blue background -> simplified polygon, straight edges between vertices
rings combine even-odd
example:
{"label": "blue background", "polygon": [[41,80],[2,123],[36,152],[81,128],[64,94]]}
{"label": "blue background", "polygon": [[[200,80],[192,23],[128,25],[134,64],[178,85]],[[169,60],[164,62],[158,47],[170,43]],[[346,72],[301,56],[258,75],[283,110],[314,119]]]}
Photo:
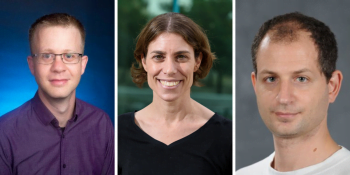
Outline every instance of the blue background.
{"label": "blue background", "polygon": [[108,113],[114,124],[114,0],[92,1],[77,0],[71,1],[15,1],[0,2],[0,116],[18,107],[33,97],[37,89],[37,85],[33,76],[28,67],[26,59],[30,52],[28,37],[28,31],[32,23],[41,16],[52,13],[67,13],[75,17],[83,23],[86,31],[85,53],[89,58],[86,70],[77,89],[77,98],[81,99],[102,109]]}

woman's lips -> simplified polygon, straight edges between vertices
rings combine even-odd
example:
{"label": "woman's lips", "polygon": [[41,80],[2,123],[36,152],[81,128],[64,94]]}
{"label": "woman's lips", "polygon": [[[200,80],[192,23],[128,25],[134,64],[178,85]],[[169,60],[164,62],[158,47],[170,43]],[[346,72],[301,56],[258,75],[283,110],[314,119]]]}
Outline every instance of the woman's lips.
{"label": "woman's lips", "polygon": [[173,89],[177,87],[178,87],[179,83],[180,85],[181,80],[158,80],[163,88],[169,89]]}

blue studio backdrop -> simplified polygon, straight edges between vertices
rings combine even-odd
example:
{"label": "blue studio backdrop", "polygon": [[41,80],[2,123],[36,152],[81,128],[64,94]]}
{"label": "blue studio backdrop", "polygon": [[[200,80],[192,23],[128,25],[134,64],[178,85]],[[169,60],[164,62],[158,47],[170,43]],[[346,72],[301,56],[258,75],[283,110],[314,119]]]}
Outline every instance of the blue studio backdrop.
{"label": "blue studio backdrop", "polygon": [[30,52],[28,34],[29,27],[35,20],[44,15],[52,13],[67,13],[75,17],[83,23],[86,31],[85,55],[89,58],[85,72],[82,77],[77,89],[77,98],[87,102],[102,109],[108,113],[114,124],[114,0],[92,1],[81,0],[69,1],[21,1],[15,0],[13,1],[0,1],[0,75],[1,79],[0,84],[0,116],[18,107],[33,97],[38,88],[34,77],[30,72],[26,59]]}

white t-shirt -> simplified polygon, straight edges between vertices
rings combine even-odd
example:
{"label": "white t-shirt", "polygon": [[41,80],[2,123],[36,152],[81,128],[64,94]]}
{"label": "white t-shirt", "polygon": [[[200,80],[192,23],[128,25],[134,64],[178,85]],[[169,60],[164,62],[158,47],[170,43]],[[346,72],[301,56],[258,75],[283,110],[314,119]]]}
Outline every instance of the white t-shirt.
{"label": "white t-shirt", "polygon": [[350,175],[350,151],[343,147],[340,149],[331,156],[324,161],[320,163],[307,167],[298,170],[287,172],[279,172],[274,169],[270,166],[274,158],[275,152],[266,158],[256,163],[238,170],[235,175]]}

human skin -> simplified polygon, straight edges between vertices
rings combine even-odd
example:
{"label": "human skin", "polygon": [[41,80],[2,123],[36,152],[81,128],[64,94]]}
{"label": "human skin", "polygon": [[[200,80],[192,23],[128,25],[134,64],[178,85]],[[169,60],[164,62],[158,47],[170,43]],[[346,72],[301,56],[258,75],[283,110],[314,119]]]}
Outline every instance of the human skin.
{"label": "human skin", "polygon": [[[82,74],[84,73],[87,62],[87,56],[83,56],[80,62],[76,64],[64,64],[60,56],[56,56],[56,58],[53,63],[48,65],[44,64],[40,64],[36,63],[33,57],[29,56],[28,61],[31,72],[35,77],[37,83],[39,87],[38,90],[40,95],[50,98],[66,98],[75,94],[75,90],[80,80]],[[53,53],[57,54],[66,53],[82,53],[82,44],[81,37],[78,30],[74,27],[70,26],[70,27],[53,26],[51,27],[42,27],[34,34],[33,41],[32,49],[33,53]]]}
{"label": "human skin", "polygon": [[252,79],[257,100],[259,111],[263,120],[272,133],[279,137],[297,137],[308,133],[320,126],[321,122],[326,119],[328,107],[329,103],[335,101],[329,94],[331,87],[327,83],[326,78],[319,68],[318,57],[318,52],[313,42],[306,32],[302,33],[307,37],[298,37],[298,41],[289,43],[271,42],[269,36],[265,37],[260,46],[257,56],[257,76],[252,72]]}
{"label": "human skin", "polygon": [[163,33],[156,38],[150,42],[147,53],[146,58],[142,58],[142,63],[144,68],[147,73],[147,79],[149,86],[153,91],[154,100],[160,99],[166,101],[175,101],[182,98],[186,98],[190,97],[190,89],[193,83],[193,74],[199,67],[201,60],[201,56],[195,60],[194,53],[194,49],[179,35],[171,33]]}
{"label": "human skin", "polygon": [[[87,55],[82,57],[79,63],[75,64],[64,64],[60,56],[56,56],[54,62],[51,64],[38,64],[33,56],[28,56],[27,60],[31,73],[33,74],[38,85],[38,93],[40,98],[48,109],[52,112],[59,122],[60,127],[65,127],[67,120],[71,118],[74,108],[76,87],[78,86],[81,76],[84,73],[88,59]],[[83,53],[83,46],[81,36],[78,29],[72,26],[40,26],[34,34],[32,45],[32,50],[33,54],[42,53],[52,53],[56,54],[69,53]]]}
{"label": "human skin", "polygon": [[290,171],[295,170],[321,162],[337,151],[339,147],[330,136],[327,126],[327,114],[329,103],[334,102],[340,89],[342,77],[341,71],[335,70],[332,75],[328,83],[320,68],[318,60],[318,52],[310,36],[310,32],[298,31],[298,36],[295,41],[290,42],[286,41],[270,41],[271,33],[266,34],[259,47],[257,55],[257,74],[252,73],[251,77],[257,100],[259,112],[265,124],[272,133],[276,152],[274,162],[274,168],[279,171]]}
{"label": "human skin", "polygon": [[142,57],[142,63],[144,68],[147,73],[147,80],[150,87],[153,91],[153,99],[152,103],[143,109],[135,113],[135,122],[142,130],[155,139],[167,145],[171,144],[175,141],[185,137],[197,130],[207,122],[215,113],[190,98],[190,89],[193,83],[193,73],[198,70],[202,57],[200,53],[198,58],[194,58],[194,49],[179,35],[171,33],[163,33],[158,36],[148,45],[148,49],[146,57]]}

